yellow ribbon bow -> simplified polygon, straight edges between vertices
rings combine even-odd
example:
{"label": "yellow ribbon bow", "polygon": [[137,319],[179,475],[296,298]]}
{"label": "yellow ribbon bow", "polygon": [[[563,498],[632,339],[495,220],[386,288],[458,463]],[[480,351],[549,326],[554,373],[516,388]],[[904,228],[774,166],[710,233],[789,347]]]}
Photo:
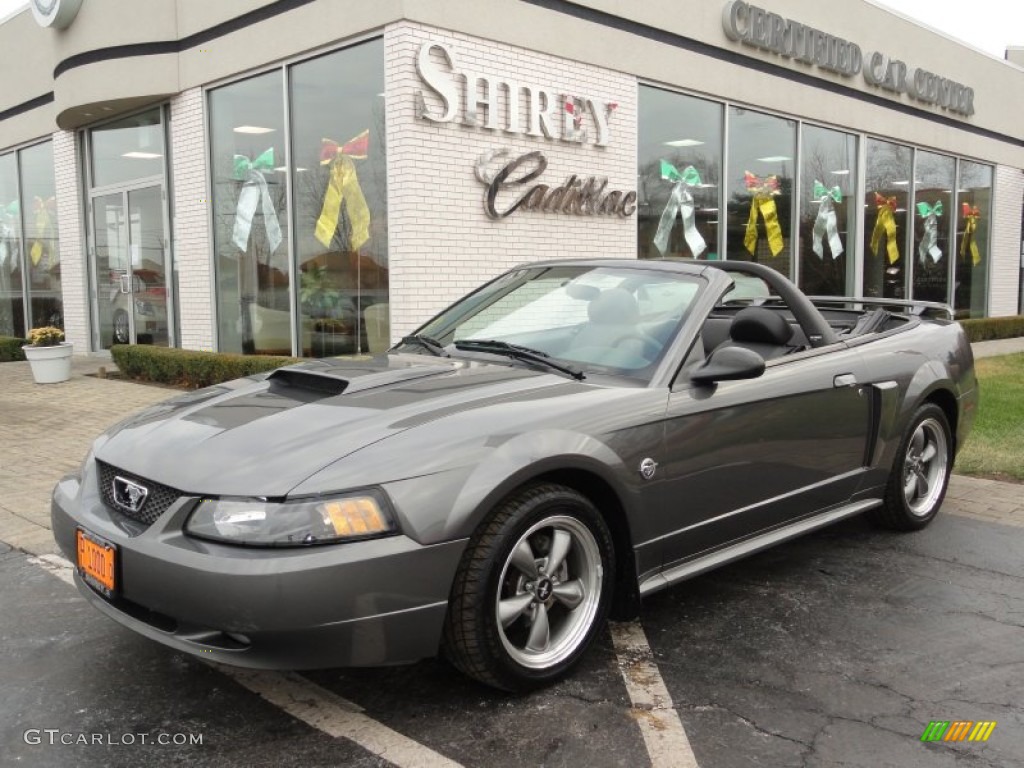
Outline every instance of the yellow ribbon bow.
{"label": "yellow ribbon bow", "polygon": [[963,215],[965,219],[965,226],[960,248],[960,253],[961,257],[965,257],[965,251],[969,248],[971,253],[972,261],[972,265],[976,266],[980,263],[981,257],[979,250],[974,237],[977,227],[977,221],[980,216],[980,209],[976,207],[972,207],[967,203],[963,203],[962,206]]}
{"label": "yellow ribbon bow", "polygon": [[875,192],[875,200],[877,211],[876,221],[870,241],[871,255],[877,254],[884,233],[889,263],[892,264],[899,260],[900,256],[896,237],[897,229],[894,213],[897,203],[896,197],[885,197]]}
{"label": "yellow ribbon bow", "polygon": [[329,139],[322,139],[320,159],[321,165],[330,165],[330,179],[328,188],[325,193],[321,213],[316,225],[315,236],[320,243],[329,248],[338,226],[341,207],[344,202],[351,230],[349,245],[350,250],[358,250],[369,238],[370,213],[359,183],[353,159],[364,159],[368,152],[368,129],[342,145]]}
{"label": "yellow ribbon bow", "polygon": [[46,249],[46,243],[53,241],[53,213],[55,209],[55,197],[44,199],[37,196],[34,201],[36,231],[38,239],[34,241],[30,249],[30,256],[34,266],[38,266]]}
{"label": "yellow ribbon bow", "polygon": [[773,196],[779,194],[779,179],[773,175],[762,179],[748,171],[744,175],[745,185],[753,194],[744,240],[744,244],[748,252],[754,257],[758,238],[757,221],[759,212],[764,219],[769,248],[773,256],[778,256],[784,249],[784,241]]}

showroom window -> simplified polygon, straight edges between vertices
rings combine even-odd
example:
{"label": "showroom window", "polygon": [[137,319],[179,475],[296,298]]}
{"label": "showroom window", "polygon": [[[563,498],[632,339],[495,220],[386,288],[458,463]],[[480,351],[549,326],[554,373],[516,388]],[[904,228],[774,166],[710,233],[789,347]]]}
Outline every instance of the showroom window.
{"label": "showroom window", "polygon": [[642,85],[639,93],[638,252],[639,258],[658,258],[664,256],[710,259],[719,258],[719,221],[723,108],[722,104]]}
{"label": "showroom window", "polygon": [[726,242],[728,259],[762,262],[791,278],[792,272],[791,224],[793,184],[796,165],[796,122],[738,107],[730,107],[728,130],[728,210]]}
{"label": "showroom window", "polygon": [[26,338],[22,277],[21,250],[21,228],[20,201],[17,182],[17,163],[15,153],[0,155],[0,336]]}
{"label": "showroom window", "polygon": [[867,297],[894,298],[902,299],[906,297],[907,227],[907,209],[911,183],[912,150],[908,147],[875,139],[868,139],[866,161],[866,189],[864,201],[863,264],[863,294]]}
{"label": "showroom window", "polygon": [[951,223],[955,218],[954,202],[955,158],[917,149],[915,157],[914,184],[914,243],[908,259],[912,275],[912,299],[949,303],[950,250],[949,246]]}
{"label": "showroom window", "polygon": [[[389,344],[386,185],[382,41],[376,40],[212,90],[209,94],[220,349],[228,351],[263,354],[331,355],[383,349]],[[292,124],[285,121],[286,93]]]}
{"label": "showroom window", "polygon": [[803,125],[801,137],[801,194],[799,226],[799,280],[801,288],[808,294],[848,296],[855,294],[852,243],[850,239],[854,232],[857,212],[855,189],[857,177],[857,137],[847,133],[811,125]]}
{"label": "showroom window", "polygon": [[953,305],[958,318],[985,316],[987,309],[989,246],[992,206],[992,166],[961,160],[957,188],[956,233],[955,240]]}
{"label": "showroom window", "polygon": [[[48,141],[0,156],[0,335],[26,337],[27,329],[47,325],[53,325],[63,328],[63,306],[52,144]],[[29,300],[25,301],[26,290]]]}
{"label": "showroom window", "polygon": [[381,352],[389,346],[388,301],[387,199],[382,46],[376,41],[300,63],[291,68],[291,155],[294,160],[292,181],[302,354],[316,357],[366,351]]}
{"label": "showroom window", "polygon": [[288,354],[292,352],[289,293],[290,279],[287,245],[287,209],[282,71],[278,70],[212,91],[210,95],[211,158],[220,350],[229,352]]}

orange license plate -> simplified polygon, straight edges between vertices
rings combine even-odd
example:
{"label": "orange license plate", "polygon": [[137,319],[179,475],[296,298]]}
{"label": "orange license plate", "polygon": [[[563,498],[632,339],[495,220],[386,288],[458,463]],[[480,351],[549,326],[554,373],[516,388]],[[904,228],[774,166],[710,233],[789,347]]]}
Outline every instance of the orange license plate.
{"label": "orange license plate", "polygon": [[94,539],[79,528],[77,532],[77,564],[82,574],[99,586],[109,595],[115,591],[115,585],[116,546]]}

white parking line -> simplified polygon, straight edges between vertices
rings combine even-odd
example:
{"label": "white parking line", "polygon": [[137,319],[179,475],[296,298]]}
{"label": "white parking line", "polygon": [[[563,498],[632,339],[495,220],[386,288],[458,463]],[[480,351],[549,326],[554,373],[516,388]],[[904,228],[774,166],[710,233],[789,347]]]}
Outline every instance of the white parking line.
{"label": "white parking line", "polygon": [[210,664],[215,668],[252,692],[256,693],[288,714],[336,738],[345,738],[401,768],[462,768],[459,764],[368,717],[358,706],[296,674],[259,671]]}
{"label": "white parking line", "polygon": [[[234,668],[210,662],[205,663],[299,720],[336,738],[344,738],[385,759],[400,768],[462,768],[460,764],[393,730],[365,715],[360,707],[294,673],[281,673]],[[72,564],[60,555],[29,556],[28,562],[45,570],[68,584],[73,585]]]}
{"label": "white parking line", "polygon": [[49,554],[37,556],[28,556],[28,562],[34,565],[37,565],[68,584],[74,585],[72,573],[73,566],[69,561],[59,555]]}
{"label": "white parking line", "polygon": [[653,659],[653,654],[639,621],[618,623],[611,622],[611,632],[620,670],[633,706],[631,713],[639,727],[651,761],[652,768],[699,768],[682,724],[663,679]]}
{"label": "white parking line", "polygon": [[[249,670],[207,662],[211,666],[294,717],[336,738],[345,738],[401,768],[461,768],[460,764],[366,716],[360,707],[296,674]],[[640,729],[653,768],[699,768],[686,734],[657,666],[641,625],[637,621],[625,623],[611,623],[611,633],[620,671],[632,704],[631,714]],[[73,585],[72,564],[57,554],[27,558],[30,563]]]}

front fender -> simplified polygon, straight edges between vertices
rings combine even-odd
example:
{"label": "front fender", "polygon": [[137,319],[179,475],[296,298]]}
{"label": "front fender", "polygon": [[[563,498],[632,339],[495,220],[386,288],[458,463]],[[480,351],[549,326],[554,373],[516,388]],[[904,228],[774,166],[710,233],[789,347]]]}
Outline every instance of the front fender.
{"label": "front fender", "polygon": [[429,544],[470,537],[490,511],[506,496],[532,479],[555,471],[574,470],[588,472],[603,479],[613,490],[628,515],[640,505],[638,482],[633,479],[624,459],[607,444],[591,436],[565,430],[548,429],[521,434],[487,450],[473,465],[436,474],[387,483],[385,488],[399,510],[404,524],[414,529],[411,535],[420,543]]}

